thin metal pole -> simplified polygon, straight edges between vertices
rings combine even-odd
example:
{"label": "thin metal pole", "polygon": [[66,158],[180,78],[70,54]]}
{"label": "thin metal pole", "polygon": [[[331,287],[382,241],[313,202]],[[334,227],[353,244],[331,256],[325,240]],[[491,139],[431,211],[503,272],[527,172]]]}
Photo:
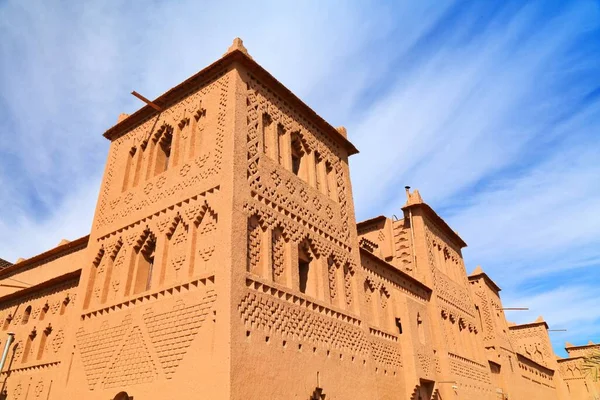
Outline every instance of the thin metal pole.
{"label": "thin metal pole", "polygon": [[14,340],[14,333],[10,332],[9,331],[7,340],[5,346],[0,363],[0,373],[2,372],[10,347],[10,346]]}

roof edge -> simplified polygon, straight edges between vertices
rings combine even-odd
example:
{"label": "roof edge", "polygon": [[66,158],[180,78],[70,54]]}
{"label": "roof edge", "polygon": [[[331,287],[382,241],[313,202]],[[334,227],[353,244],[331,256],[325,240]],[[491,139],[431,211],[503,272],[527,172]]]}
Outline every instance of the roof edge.
{"label": "roof edge", "polygon": [[[359,153],[357,148],[334,127],[321,117],[305,103],[248,55],[238,49],[234,49],[219,59],[169,90],[151,102],[161,107],[168,106],[170,102],[180,98],[188,91],[190,86],[198,84],[219,69],[228,66],[236,61],[255,71],[262,78],[274,85],[279,89],[283,91],[283,95],[292,103],[300,108],[322,129],[329,134],[329,136],[340,144],[348,151],[348,156]],[[102,136],[112,141],[123,135],[127,131],[131,130],[147,119],[161,113],[148,105],[145,105],[137,111],[107,130]]]}
{"label": "roof edge", "polygon": [[357,229],[360,229],[377,223],[386,221],[388,219],[385,215],[380,215],[369,219],[358,222],[356,224]]}
{"label": "roof edge", "polygon": [[565,350],[581,349],[585,348],[600,347],[600,343],[595,343],[595,344],[577,345],[573,345],[565,347]]}
{"label": "roof edge", "polygon": [[395,266],[382,259],[376,255],[362,248],[359,248],[360,253],[368,256],[383,264],[386,267],[401,275],[402,277],[407,279],[411,281],[411,282],[427,292],[430,296],[432,294],[433,290],[422,282],[403,271],[399,269]]}
{"label": "roof edge", "polygon": [[0,279],[6,275],[17,272],[45,259],[59,254],[65,252],[75,249],[80,246],[87,245],[89,239],[89,235],[87,235],[62,245],[53,248],[23,261],[0,270]]}
{"label": "roof edge", "polygon": [[439,216],[427,203],[423,202],[422,203],[416,202],[418,203],[405,204],[401,209],[405,211],[416,208],[422,208],[429,217],[440,226],[440,227],[450,238],[452,240],[462,248],[467,247],[466,243],[456,232],[452,230],[450,226],[446,223],[444,219]]}
{"label": "roof edge", "polygon": [[517,358],[523,358],[539,367],[539,368],[544,370],[549,371],[553,374],[556,372],[554,369],[550,368],[539,363],[523,354],[519,352],[516,352],[517,356]]}
{"label": "roof edge", "polygon": [[48,280],[26,288],[9,294],[2,297],[0,297],[0,302],[5,302],[20,298],[39,291],[45,289],[55,286],[59,284],[76,278],[79,279],[81,273],[81,269],[80,269],[58,276]]}
{"label": "roof edge", "polygon": [[487,284],[494,290],[499,293],[502,289],[484,272],[480,272],[482,273],[468,275],[468,280],[475,280],[481,278],[483,278],[486,283]]}
{"label": "roof edge", "polygon": [[509,331],[512,330],[516,330],[518,329],[531,327],[539,325],[544,325],[546,329],[549,329],[549,327],[545,321],[535,321],[533,322],[521,324],[516,324],[512,326],[509,326]]}

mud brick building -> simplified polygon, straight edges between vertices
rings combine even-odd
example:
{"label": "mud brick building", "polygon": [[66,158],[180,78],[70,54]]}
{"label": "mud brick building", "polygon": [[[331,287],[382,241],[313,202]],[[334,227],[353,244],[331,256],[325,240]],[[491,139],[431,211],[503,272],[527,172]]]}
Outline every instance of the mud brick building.
{"label": "mud brick building", "polygon": [[1,373],[2,397],[13,400],[85,399],[90,400],[211,399],[387,400],[480,399],[591,399],[600,394],[599,385],[582,373],[582,356],[596,345],[568,346],[569,359],[558,359],[553,353],[543,319],[522,325],[508,324],[503,313],[499,286],[480,268],[467,275],[461,251],[467,245],[414,190],[397,201],[403,212],[402,219],[379,217],[356,223],[348,160],[356,151],[343,128],[332,127],[251,58],[238,38],[223,57],[131,115],[121,115],[118,123],[103,134],[111,142],[90,235],[58,246],[42,254],[13,264],[0,259],[0,347],[9,349]]}

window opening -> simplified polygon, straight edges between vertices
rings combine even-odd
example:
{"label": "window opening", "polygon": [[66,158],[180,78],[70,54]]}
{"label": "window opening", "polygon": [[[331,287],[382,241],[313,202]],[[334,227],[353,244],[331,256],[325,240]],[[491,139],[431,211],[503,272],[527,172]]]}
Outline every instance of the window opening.
{"label": "window opening", "polygon": [[21,321],[23,325],[27,324],[28,320],[29,320],[32,309],[31,305],[30,307],[29,305],[25,310],[24,315],[23,313],[22,321]]}
{"label": "window opening", "polygon": [[271,156],[272,149],[271,148],[271,139],[272,141],[271,134],[272,126],[273,122],[269,114],[264,113],[262,119],[262,127],[263,151],[265,155]]}
{"label": "window opening", "polygon": [[47,301],[41,310],[39,320],[42,321],[43,321],[45,317],[48,310],[49,310],[49,305]]}
{"label": "window opening", "polygon": [[417,317],[417,325],[419,340],[422,345],[426,344],[425,343],[425,337],[423,325],[423,321],[418,312]]}
{"label": "window opening", "polygon": [[285,130],[283,126],[284,125],[278,124],[277,129],[277,152],[278,160],[279,164],[283,166],[285,165],[284,156],[284,150]]}
{"label": "window opening", "polygon": [[155,175],[157,175],[168,170],[171,156],[172,146],[172,129],[168,126],[163,128],[164,131],[158,140],[158,147],[157,151],[155,171]]}
{"label": "window opening", "polygon": [[156,240],[150,232],[142,247],[138,252],[137,271],[136,279],[134,289],[134,294],[150,289],[152,281],[151,282],[155,259]]}
{"label": "window opening", "polygon": [[303,260],[299,260],[299,277],[300,281],[299,286],[300,290],[302,293],[306,293],[306,289],[308,281],[309,268],[310,268],[309,262]]}
{"label": "window opening", "polygon": [[312,258],[309,251],[307,243],[303,243],[299,246],[298,253],[298,262],[299,284],[299,288],[300,292],[309,294],[314,295],[312,288],[316,282],[312,282],[311,271],[311,264]]}
{"label": "window opening", "polygon": [[293,136],[291,146],[292,170],[293,173],[305,180],[304,174],[303,167],[303,158],[305,154],[301,140],[297,134]]}
{"label": "window opening", "polygon": [[336,191],[337,185],[335,175],[335,173],[331,164],[332,163],[326,162],[326,169],[327,193],[330,198],[335,201],[337,201],[336,195],[337,195]]}
{"label": "window opening", "polygon": [[35,338],[37,334],[35,328],[33,330],[28,336],[24,350],[23,355],[22,362],[25,363],[28,361],[29,353],[31,352],[31,348],[33,341]]}
{"label": "window opening", "polygon": [[395,324],[398,329],[399,334],[402,334],[402,329],[401,318],[397,318],[399,317],[395,318]]}
{"label": "window opening", "polygon": [[321,157],[319,153],[315,151],[314,153],[315,161],[315,167],[314,171],[315,179],[315,186],[317,190],[321,191],[322,190],[322,186],[321,179],[322,181],[321,172],[321,161],[322,163]]}

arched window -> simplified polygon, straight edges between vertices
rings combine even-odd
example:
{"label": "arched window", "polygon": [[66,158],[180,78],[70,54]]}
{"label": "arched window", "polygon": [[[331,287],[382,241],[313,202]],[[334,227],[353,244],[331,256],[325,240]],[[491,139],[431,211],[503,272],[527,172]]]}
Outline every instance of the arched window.
{"label": "arched window", "polygon": [[323,181],[324,181],[323,160],[320,154],[316,150],[314,153],[314,178],[315,188],[322,193],[326,195],[326,186]]}
{"label": "arched window", "polygon": [[272,120],[269,114],[264,113],[262,117],[262,130],[263,150],[264,154],[270,157],[274,157],[274,151],[277,147],[273,143],[275,139],[275,133],[273,129],[275,125]]}
{"label": "arched window", "polygon": [[26,325],[29,320],[32,309],[31,305],[29,305],[25,310],[24,315],[23,313],[22,321],[21,321],[24,326],[25,323]]}
{"label": "arched window", "polygon": [[28,361],[29,354],[31,353],[31,350],[33,342],[37,334],[35,327],[34,329],[28,336],[25,346],[23,354],[22,362],[25,363]]}
{"label": "arched window", "polygon": [[70,302],[70,300],[69,296],[66,296],[62,303],[61,302],[60,315],[64,315],[67,306]]}
{"label": "arched window", "polygon": [[298,287],[299,291],[316,298],[318,294],[317,282],[319,274],[316,258],[310,247],[309,243],[305,240],[298,245],[298,256],[297,260],[298,264]]}
{"label": "arched window", "polygon": [[304,248],[300,247],[298,251],[298,260],[299,282],[299,291],[306,294],[309,283],[309,278],[311,258],[308,252]]}
{"label": "arched window", "polygon": [[126,392],[120,392],[112,399],[115,400],[133,400],[133,398],[129,396]]}
{"label": "arched window", "polygon": [[332,200],[337,201],[337,184],[336,179],[335,172],[330,162],[326,162],[325,166],[326,168],[326,179],[327,191],[326,189],[327,194]]}
{"label": "arched window", "polygon": [[52,330],[50,323],[45,329],[42,334],[41,336],[36,359],[41,360],[44,354],[45,348],[46,348],[47,340],[48,337],[52,331]]}
{"label": "arched window", "polygon": [[200,100],[197,110],[193,113],[193,117],[191,120],[191,126],[190,149],[190,158],[200,155],[203,143],[202,144],[203,139],[205,126],[206,122],[206,109],[202,108],[202,100]]}
{"label": "arched window", "polygon": [[4,323],[3,326],[3,330],[7,330],[10,325],[11,321],[12,321],[13,317],[10,313],[6,318]]}
{"label": "arched window", "polygon": [[152,274],[155,260],[156,240],[155,236],[148,230],[143,236],[140,247],[136,249],[136,275],[134,283],[133,293],[137,294],[149,289],[151,286]]}
{"label": "arched window", "polygon": [[291,147],[291,164],[292,172],[303,180],[308,181],[307,177],[306,164],[306,152],[300,136],[298,133],[292,134]]}
{"label": "arched window", "polygon": [[132,175],[132,171],[135,171],[136,168],[134,164],[135,164],[137,149],[136,147],[132,147],[128,153],[128,157],[126,163],[123,182],[122,191],[126,191],[132,184],[133,179]]}
{"label": "arched window", "polygon": [[46,302],[42,308],[40,313],[39,320],[42,321],[45,319],[46,314],[50,307],[49,306],[48,302]]}
{"label": "arched window", "polygon": [[286,144],[287,138],[286,131],[282,124],[277,124],[277,155],[279,164],[285,167],[286,165]]}
{"label": "arched window", "polygon": [[159,136],[157,140],[156,147],[156,156],[154,176],[168,170],[171,156],[172,142],[173,137],[172,132],[172,128],[169,126],[164,126],[162,129],[163,132]]}

